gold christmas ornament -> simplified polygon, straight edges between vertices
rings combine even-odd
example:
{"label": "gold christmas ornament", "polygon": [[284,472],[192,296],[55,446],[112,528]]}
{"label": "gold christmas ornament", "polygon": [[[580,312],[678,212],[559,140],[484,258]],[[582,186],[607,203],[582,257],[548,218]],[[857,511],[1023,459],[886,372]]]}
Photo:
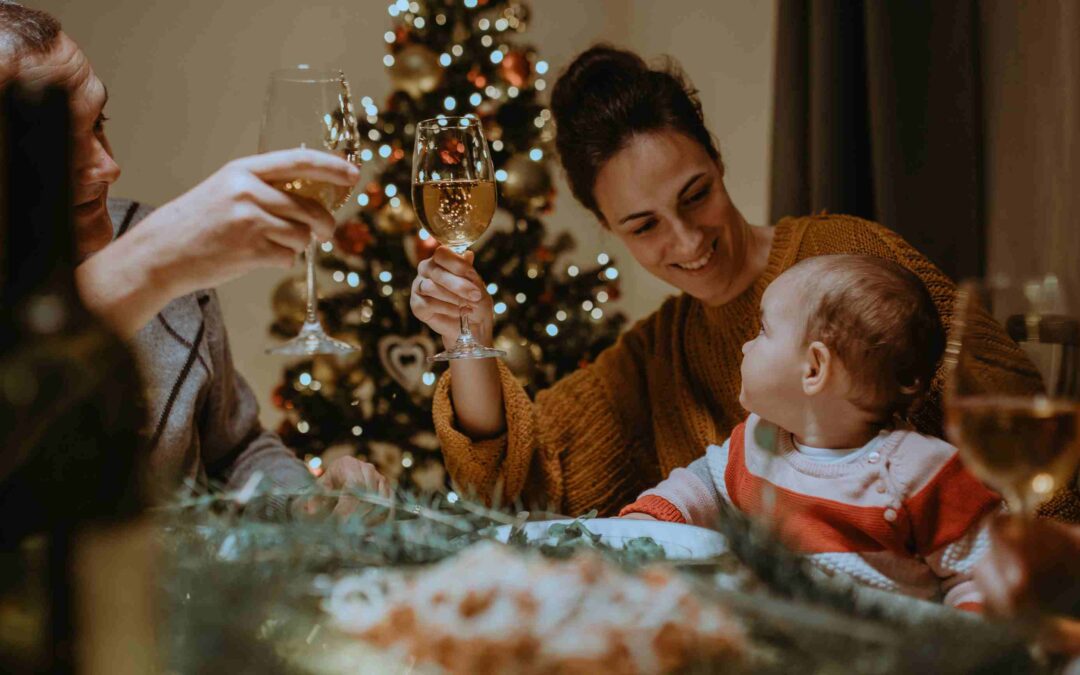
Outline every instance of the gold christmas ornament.
{"label": "gold christmas ornament", "polygon": [[416,433],[409,438],[409,442],[417,447],[430,452],[434,452],[440,450],[440,442],[437,435],[430,431],[421,431]]}
{"label": "gold christmas ornament", "polygon": [[[375,382],[365,374],[362,374],[363,379],[358,383],[353,386],[351,405],[355,407],[359,412],[362,419],[366,420],[371,418],[375,412],[375,397],[376,389]],[[354,379],[351,375],[350,382]]]}
{"label": "gold christmas ornament", "polygon": [[557,152],[555,126],[553,122],[548,120],[540,132],[537,145],[544,153],[545,157],[557,157]]}
{"label": "gold christmas ornament", "polygon": [[451,34],[453,42],[459,44],[463,43],[468,40],[471,30],[465,23],[459,21],[455,23]]}
{"label": "gold christmas ornament", "polygon": [[407,92],[413,99],[419,99],[424,94],[435,90],[439,85],[443,77],[443,68],[438,61],[438,55],[425,46],[417,44],[409,44],[394,55],[394,62],[389,72],[392,83],[395,88]]}
{"label": "gold christmas ornament", "polygon": [[504,10],[503,15],[507,20],[509,28],[519,32],[524,32],[527,28],[531,13],[529,6],[524,3],[512,3]]}
{"label": "gold christmas ornament", "polygon": [[289,277],[282,280],[275,289],[272,295],[272,309],[276,319],[290,325],[300,326],[304,322],[306,311],[306,280],[299,277]]}
{"label": "gold christmas ornament", "polygon": [[401,448],[395,444],[381,441],[370,441],[367,445],[369,452],[369,457],[371,461],[385,477],[391,481],[396,482],[404,470],[402,463],[403,452]]}
{"label": "gold christmas ornament", "polygon": [[516,154],[509,159],[504,166],[506,177],[500,184],[500,195],[509,202],[525,207],[531,211],[542,211],[550,206],[554,196],[554,187],[551,175],[545,163],[534,161],[524,154]]}
{"label": "gold christmas ornament", "polygon": [[321,453],[322,466],[325,471],[332,462],[343,457],[353,457],[356,453],[356,448],[350,443],[339,443],[330,446]]}
{"label": "gold christmas ornament", "polygon": [[518,379],[524,383],[530,381],[535,373],[537,365],[542,358],[542,350],[538,345],[521,336],[515,327],[511,325],[506,327],[494,340],[494,348],[507,352],[502,361]]}
{"label": "gold christmas ornament", "polygon": [[319,382],[319,387],[318,392],[325,397],[332,397],[335,393],[337,389],[337,381],[339,374],[338,366],[333,360],[337,357],[327,356],[314,356],[311,374],[314,382]]}
{"label": "gold christmas ornament", "polygon": [[377,228],[385,234],[398,235],[414,231],[417,226],[417,217],[410,204],[402,198],[398,198],[396,207],[391,199],[386,205],[375,214],[375,223]]}
{"label": "gold christmas ornament", "polygon": [[446,472],[442,463],[435,460],[427,460],[412,469],[410,476],[415,486],[422,492],[429,493],[433,493],[441,491],[445,488],[446,478]]}

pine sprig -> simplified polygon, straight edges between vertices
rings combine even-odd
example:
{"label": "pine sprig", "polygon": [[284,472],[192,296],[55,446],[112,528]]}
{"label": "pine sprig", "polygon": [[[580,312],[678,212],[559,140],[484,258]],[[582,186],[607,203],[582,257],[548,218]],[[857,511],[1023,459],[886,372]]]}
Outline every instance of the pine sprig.
{"label": "pine sprig", "polygon": [[[425,567],[492,537],[495,526],[521,524],[528,514],[507,512],[461,498],[454,503],[441,496],[398,494],[393,499],[361,491],[324,492],[316,488],[299,491],[270,490],[212,494],[186,498],[160,510],[164,568],[159,578],[163,591],[163,639],[169,667],[176,672],[204,672],[209,664],[241,673],[280,673],[303,672],[281,653],[298,646],[307,650],[325,621],[318,606],[327,585],[340,575],[376,568],[395,575],[406,569],[422,573]],[[724,530],[733,551],[764,581],[763,586],[724,591],[709,582],[708,567],[691,567],[703,594],[730,609],[748,625],[754,645],[753,672],[820,672],[893,673],[1040,672],[1013,631],[942,609],[912,613],[910,601],[864,596],[822,581],[805,567],[805,561],[736,513]],[[358,500],[371,509],[341,522],[333,517],[269,523],[247,507],[266,497],[298,499],[346,495]],[[552,552],[557,557],[579,548],[593,549],[596,543],[584,531],[563,530],[565,549]],[[706,663],[696,672],[712,672]]]}

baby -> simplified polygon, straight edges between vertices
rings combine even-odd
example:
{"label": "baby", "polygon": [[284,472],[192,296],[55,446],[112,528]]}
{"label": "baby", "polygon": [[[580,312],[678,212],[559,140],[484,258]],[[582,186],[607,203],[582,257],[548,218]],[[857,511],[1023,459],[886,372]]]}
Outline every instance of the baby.
{"label": "baby", "polygon": [[761,332],[743,346],[741,405],[751,413],[722,446],[709,446],[706,456],[679,470],[622,510],[619,515],[709,526],[715,523],[721,498],[751,516],[770,518],[786,541],[828,572],[842,572],[867,585],[978,611],[982,601],[970,571],[989,543],[981,521],[1000,506],[1000,499],[964,469],[953,445],[903,428],[897,423],[928,390],[944,347],[944,332],[930,296],[917,277],[895,263],[868,256],[838,255],[808,258],[781,274],[766,290],[761,300]]}

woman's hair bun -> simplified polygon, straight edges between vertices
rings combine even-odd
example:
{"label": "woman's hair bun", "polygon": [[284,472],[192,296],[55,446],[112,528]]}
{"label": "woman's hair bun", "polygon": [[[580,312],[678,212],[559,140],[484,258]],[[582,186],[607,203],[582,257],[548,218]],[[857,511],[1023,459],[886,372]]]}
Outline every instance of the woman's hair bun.
{"label": "woman's hair bun", "polygon": [[551,108],[556,126],[556,146],[573,193],[580,202],[603,219],[593,195],[593,187],[600,168],[637,134],[666,130],[682,133],[697,141],[716,160],[719,154],[705,126],[696,92],[688,84],[679,69],[671,61],[665,68],[653,69],[637,54],[605,44],[598,44],[578,55],[559,77],[552,90]]}

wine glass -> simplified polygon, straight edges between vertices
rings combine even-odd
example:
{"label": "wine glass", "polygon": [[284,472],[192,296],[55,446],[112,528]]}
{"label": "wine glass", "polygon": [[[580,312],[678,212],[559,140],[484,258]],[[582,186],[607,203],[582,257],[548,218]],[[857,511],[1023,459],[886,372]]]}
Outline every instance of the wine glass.
{"label": "wine glass", "polygon": [[[1080,456],[1078,433],[1080,410],[1080,330],[1077,316],[1065,302],[1056,275],[1018,280],[1000,276],[985,280],[964,282],[959,287],[946,359],[950,372],[946,393],[946,430],[969,470],[1004,495],[1011,512],[1026,518],[1033,514],[1037,506],[1073,481]],[[1015,356],[1028,361],[1015,370],[1021,378],[1027,370],[1028,386],[1005,392],[987,384],[986,370],[996,364],[982,349],[996,340],[1000,349],[1002,327],[1019,348]]]}
{"label": "wine glass", "polygon": [[[412,172],[412,196],[414,208],[423,225],[434,238],[460,255],[472,245],[488,228],[496,207],[496,193],[491,158],[479,119],[472,117],[440,117],[421,121],[417,127]],[[467,306],[460,306],[460,335],[451,349],[429,357],[429,361],[484,358],[505,356],[505,352],[485,346],[476,341],[470,330]]]}
{"label": "wine glass", "polygon": [[[298,148],[316,149],[338,155],[359,165],[359,136],[348,83],[341,70],[318,70],[302,65],[273,72],[270,77],[258,146],[259,152]],[[317,295],[315,277],[315,260],[318,243],[313,232],[305,252],[307,297],[305,321],[298,335],[283,344],[267,349],[268,353],[288,355],[343,354],[359,351],[356,347],[326,334],[316,313]],[[351,188],[322,181],[297,179],[271,183],[274,187],[287,193],[318,202],[330,212],[334,212],[345,204],[351,193]]]}

